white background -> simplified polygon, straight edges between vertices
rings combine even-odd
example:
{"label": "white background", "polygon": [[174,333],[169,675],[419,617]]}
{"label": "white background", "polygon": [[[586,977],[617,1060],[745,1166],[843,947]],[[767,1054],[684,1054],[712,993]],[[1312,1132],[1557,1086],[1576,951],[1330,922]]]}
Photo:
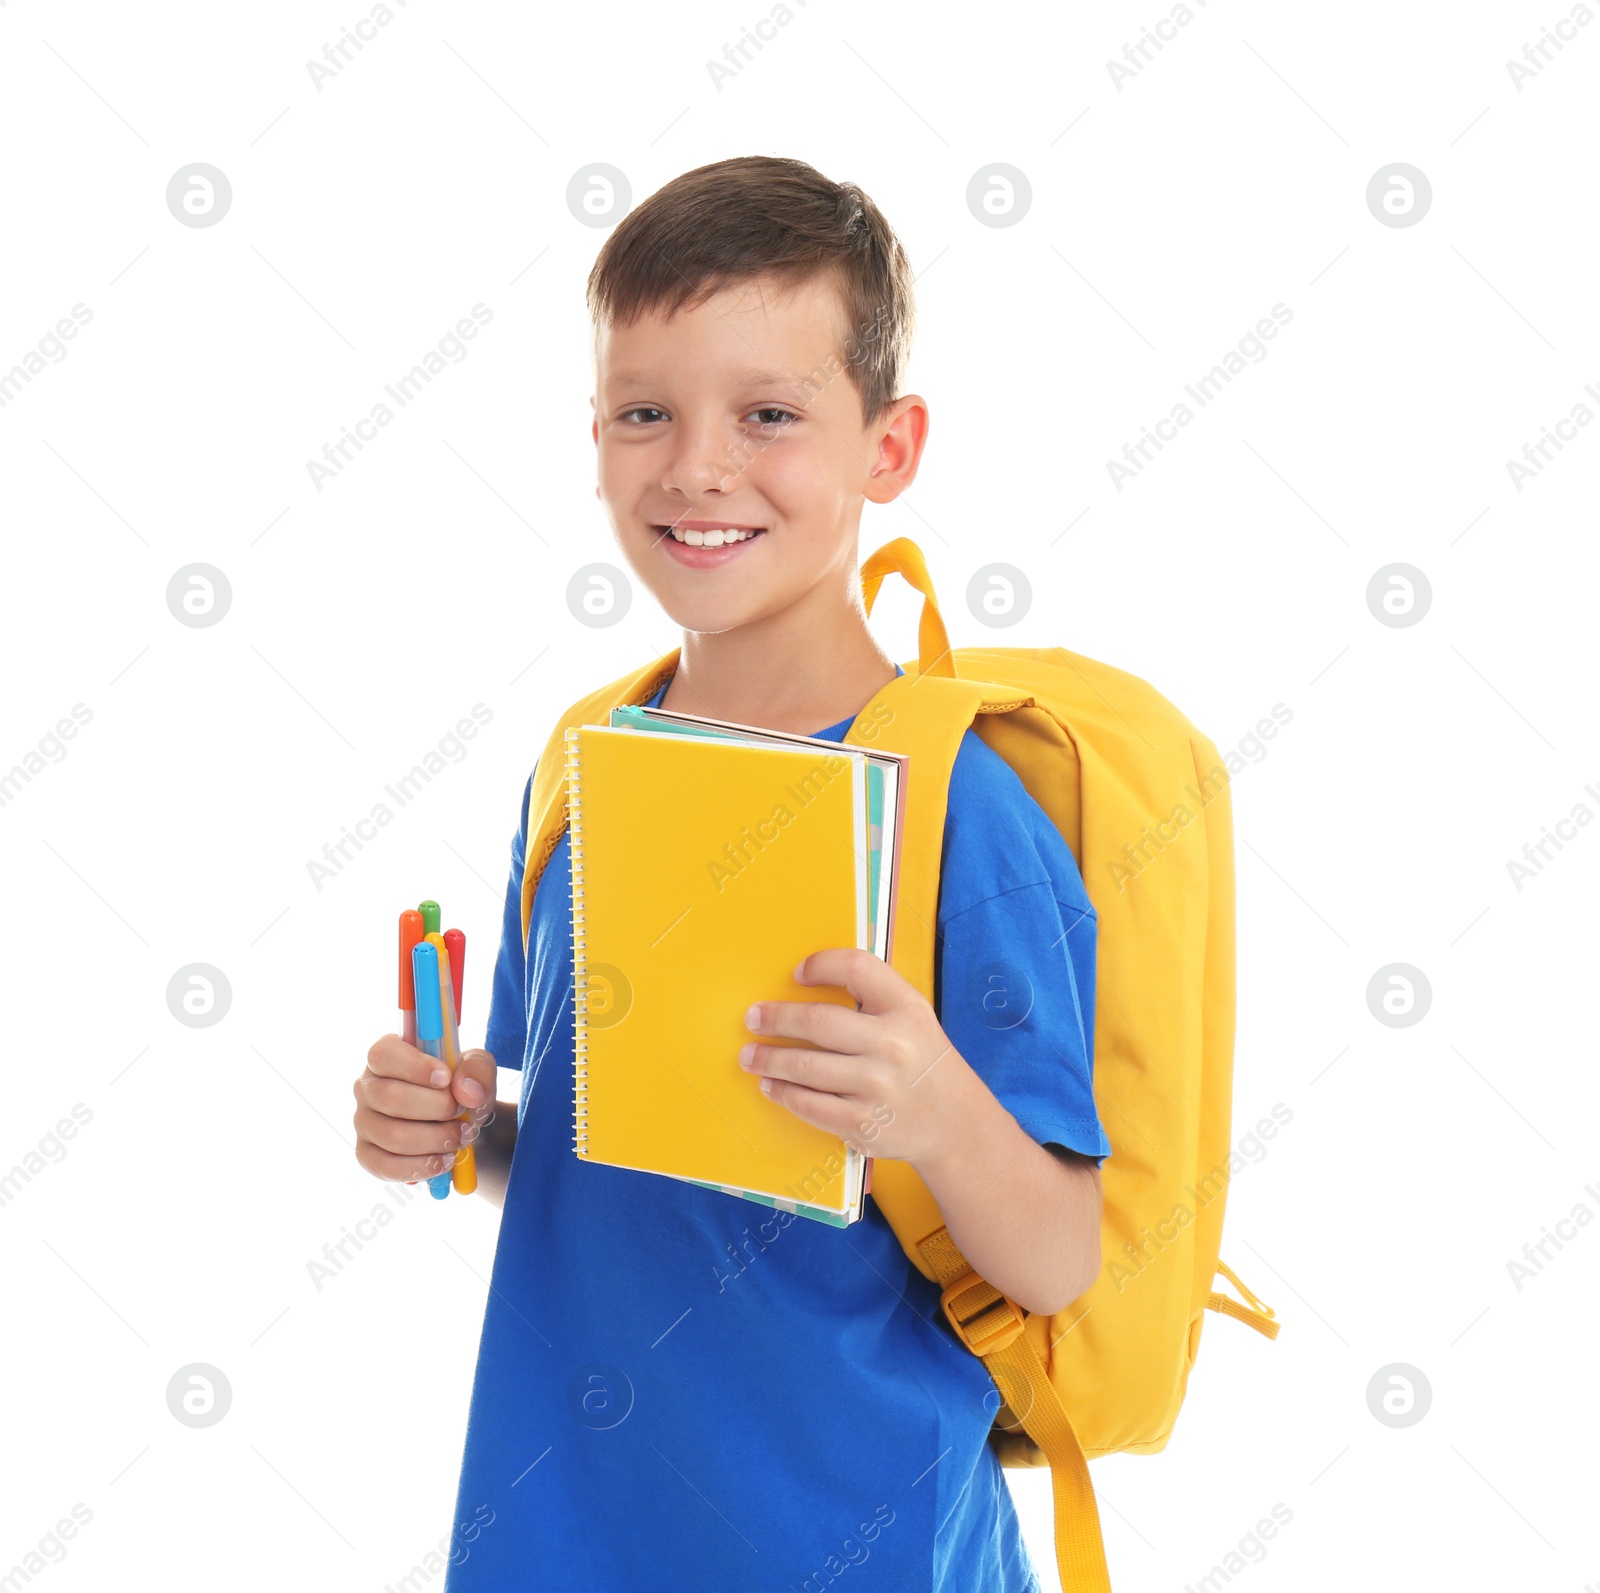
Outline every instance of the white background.
{"label": "white background", "polygon": [[[92,719],[0,811],[0,860],[10,919],[0,1172],[24,1162],[76,1106],[93,1116],[0,1206],[6,1302],[2,1574],[78,1503],[93,1513],[45,1584],[96,1589],[156,1565],[180,1586],[383,1588],[446,1537],[498,1212],[484,1202],[417,1200],[319,1290],[307,1267],[380,1197],[351,1155],[351,1081],[392,1017],[394,912],[428,894],[469,934],[466,1038],[479,1042],[518,798],[554,715],[577,696],[678,642],[642,588],[620,625],[586,628],[566,608],[571,572],[618,556],[595,495],[583,283],[604,234],[568,210],[568,181],[596,161],[622,169],[637,201],[681,171],[738,153],[794,155],[869,191],[902,237],[916,271],[920,331],[909,379],[934,417],[921,477],[900,503],[866,510],[861,551],[910,534],[928,555],[957,644],[1062,644],[1149,678],[1227,751],[1281,703],[1293,718],[1235,780],[1241,959],[1235,1134],[1282,1102],[1294,1120],[1232,1187],[1223,1253],[1284,1319],[1277,1344],[1211,1317],[1178,1431],[1164,1455],[1094,1465],[1118,1593],[1191,1585],[1281,1502],[1294,1519],[1236,1579],[1259,1591],[1369,1585],[1579,1589],[1600,1579],[1594,1511],[1596,1224],[1584,1227],[1519,1290],[1506,1264],[1580,1203],[1600,1215],[1592,922],[1600,830],[1585,827],[1518,889],[1506,864],[1581,803],[1600,813],[1593,621],[1598,427],[1588,425],[1519,490],[1506,465],[1582,402],[1600,414],[1592,120],[1600,27],[1590,22],[1519,88],[1505,64],[1570,12],[1552,4],[1279,7],[1214,0],[1119,88],[1106,65],[1168,12],[1161,4],[949,11],[810,3],[720,88],[706,67],[766,6],[607,5],[568,12],[414,0],[320,90],[306,64],[366,13],[357,5],[0,7],[0,373],[82,304],[93,319],[0,409],[6,665],[0,768],[11,768],[80,703]],[[478,303],[493,313],[467,353],[320,491],[306,467]],[[1181,436],[1119,490],[1106,465],[1280,303],[1293,320]],[[319,890],[307,866],[478,703],[493,718],[435,783]],[[971,573],[998,558],[1028,574],[1032,609],[1004,636],[975,623],[962,601]],[[212,228],[180,226],[164,200],[173,173],[199,160],[227,174],[232,209]],[[227,1418],[195,1431],[167,1413],[168,1379],[195,1361],[221,1369],[233,1390]],[[1421,1023],[1390,1029],[1368,1011],[1367,981],[1395,961],[1423,971],[1433,998]],[[965,202],[973,174],[998,161],[1026,174],[1032,207],[1016,226],[981,226]],[[1391,1362],[1419,1368],[1433,1390],[1425,1419],[1395,1430],[1369,1413],[1368,1380]],[[1397,161],[1427,175],[1432,207],[1416,226],[1384,226],[1367,207],[1368,180]],[[1367,606],[1368,580],[1393,562],[1423,571],[1433,598],[1420,624],[1388,627]],[[232,1005],[209,1029],[175,1022],[166,987],[191,962],[224,971]],[[232,607],[208,629],[178,623],[166,587],[191,562],[225,572]],[[1041,1577],[1055,1587],[1046,1473],[1009,1473]],[[895,582],[874,619],[896,657],[914,654],[914,604]]]}

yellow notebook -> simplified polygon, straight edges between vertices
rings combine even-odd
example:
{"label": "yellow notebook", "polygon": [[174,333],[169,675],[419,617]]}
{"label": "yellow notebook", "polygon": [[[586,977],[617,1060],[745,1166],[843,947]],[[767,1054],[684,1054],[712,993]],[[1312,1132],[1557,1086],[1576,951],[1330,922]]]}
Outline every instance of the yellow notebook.
{"label": "yellow notebook", "polygon": [[574,1152],[583,1159],[705,1183],[842,1226],[861,1215],[863,1156],[766,1097],[736,1058],[741,1045],[760,1038],[743,1025],[748,1005],[761,999],[854,1002],[842,988],[798,985],[792,970],[810,952],[833,946],[873,947],[867,868],[869,820],[864,756],[840,745],[798,747],[662,734],[611,726],[581,726],[566,731],[574,954],[575,1062]]}

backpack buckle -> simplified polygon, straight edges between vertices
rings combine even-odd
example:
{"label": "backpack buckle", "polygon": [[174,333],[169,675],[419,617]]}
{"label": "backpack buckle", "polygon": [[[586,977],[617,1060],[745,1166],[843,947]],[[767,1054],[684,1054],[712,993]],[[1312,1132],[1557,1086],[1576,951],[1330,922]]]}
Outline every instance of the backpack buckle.
{"label": "backpack buckle", "polygon": [[946,1317],[959,1340],[972,1353],[981,1358],[1005,1349],[1022,1333],[1027,1317],[1018,1305],[974,1272],[969,1272],[942,1290],[940,1302]]}

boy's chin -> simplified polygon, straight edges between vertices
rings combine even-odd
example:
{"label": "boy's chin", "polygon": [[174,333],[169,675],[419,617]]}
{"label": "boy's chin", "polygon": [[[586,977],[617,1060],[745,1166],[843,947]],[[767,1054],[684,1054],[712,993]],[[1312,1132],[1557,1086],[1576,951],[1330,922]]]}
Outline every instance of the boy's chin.
{"label": "boy's chin", "polygon": [[718,603],[688,599],[677,593],[656,593],[657,601],[672,623],[682,631],[699,635],[715,635],[734,631],[758,618],[760,610],[750,602],[747,593],[736,603]]}

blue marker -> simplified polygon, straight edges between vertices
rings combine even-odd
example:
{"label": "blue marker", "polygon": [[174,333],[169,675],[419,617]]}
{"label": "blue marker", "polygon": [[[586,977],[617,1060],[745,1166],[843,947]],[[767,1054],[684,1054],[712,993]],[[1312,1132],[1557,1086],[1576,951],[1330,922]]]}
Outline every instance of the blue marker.
{"label": "blue marker", "polygon": [[[416,1007],[417,1046],[429,1056],[444,1062],[441,989],[437,949],[424,939],[414,946],[412,952]],[[448,1199],[452,1185],[452,1172],[448,1170],[427,1179],[430,1192],[435,1199]]]}

